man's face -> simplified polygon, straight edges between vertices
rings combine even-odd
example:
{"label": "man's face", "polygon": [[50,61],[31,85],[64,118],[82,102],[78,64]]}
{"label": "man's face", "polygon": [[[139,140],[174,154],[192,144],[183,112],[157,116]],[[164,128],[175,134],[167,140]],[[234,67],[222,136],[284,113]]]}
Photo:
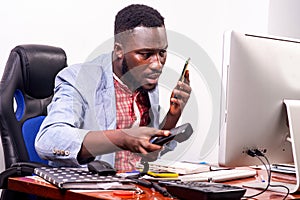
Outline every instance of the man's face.
{"label": "man's face", "polygon": [[133,81],[136,88],[143,86],[142,87],[147,90],[153,90],[157,84],[167,57],[167,48],[168,44],[167,42],[166,31],[164,27],[146,28],[148,27],[136,27],[131,33],[123,44],[124,56],[123,62],[123,66],[128,74],[123,74],[127,77],[133,78],[132,83]]}

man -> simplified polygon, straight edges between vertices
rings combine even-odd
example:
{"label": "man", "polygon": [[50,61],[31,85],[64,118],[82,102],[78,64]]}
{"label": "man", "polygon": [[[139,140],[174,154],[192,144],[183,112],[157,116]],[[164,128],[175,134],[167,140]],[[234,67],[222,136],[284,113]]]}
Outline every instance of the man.
{"label": "man", "polygon": [[[191,92],[188,73],[185,73],[185,82],[179,82],[173,91],[172,96],[176,95],[177,98],[171,97],[170,102],[170,108],[162,124],[159,126],[159,103],[157,82],[166,61],[168,43],[164,23],[164,19],[159,12],[152,8],[144,5],[130,5],[121,10],[116,16],[115,23],[115,40],[113,53],[101,55],[91,62],[70,66],[63,70],[57,75],[55,83],[55,94],[51,103],[48,107],[48,115],[45,119],[36,138],[36,150],[41,157],[50,161],[49,165],[60,166],[78,166],[97,158],[113,164],[117,170],[127,171],[135,169],[135,165],[142,158],[138,155],[154,160],[162,146],[152,144],[148,141],[154,136],[167,136],[171,128],[175,127],[184,106],[188,100]],[[150,152],[155,152],[154,157]]]}

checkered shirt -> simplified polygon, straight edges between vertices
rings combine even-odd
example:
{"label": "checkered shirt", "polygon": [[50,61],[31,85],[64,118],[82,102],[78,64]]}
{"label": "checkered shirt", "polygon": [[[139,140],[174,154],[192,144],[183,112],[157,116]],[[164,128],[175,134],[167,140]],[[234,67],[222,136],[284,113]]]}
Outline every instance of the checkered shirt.
{"label": "checkered shirt", "polygon": [[[145,126],[149,125],[150,121],[150,117],[149,112],[151,106],[148,95],[146,91],[140,89],[133,92],[121,81],[118,77],[114,76],[114,83],[116,96],[117,124],[117,129],[121,129],[130,128],[136,123],[138,123],[137,126]],[[117,151],[115,158],[115,168],[119,171],[131,171],[136,169],[136,164],[140,161],[141,157],[137,153],[133,153],[129,151]],[[139,113],[135,113],[135,107],[137,108]]]}

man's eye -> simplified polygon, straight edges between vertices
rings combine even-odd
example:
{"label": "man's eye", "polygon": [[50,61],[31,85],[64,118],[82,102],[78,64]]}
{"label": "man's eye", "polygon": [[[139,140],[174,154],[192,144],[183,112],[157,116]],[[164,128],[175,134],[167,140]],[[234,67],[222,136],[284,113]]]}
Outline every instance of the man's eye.
{"label": "man's eye", "polygon": [[159,53],[160,56],[163,57],[165,56],[167,51],[165,50],[161,50]]}
{"label": "man's eye", "polygon": [[145,59],[147,59],[152,56],[157,54],[161,57],[165,57],[166,56],[166,52],[168,51],[165,50],[159,50],[161,51],[153,52],[139,52],[140,55]]}
{"label": "man's eye", "polygon": [[144,52],[140,53],[143,57],[144,58],[146,59],[152,56],[154,54],[150,52],[142,53]]}

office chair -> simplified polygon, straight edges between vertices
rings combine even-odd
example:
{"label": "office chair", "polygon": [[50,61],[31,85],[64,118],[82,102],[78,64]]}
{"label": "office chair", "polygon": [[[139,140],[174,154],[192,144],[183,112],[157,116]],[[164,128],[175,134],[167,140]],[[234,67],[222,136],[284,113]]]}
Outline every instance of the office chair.
{"label": "office chair", "polygon": [[[47,114],[47,106],[50,102],[53,96],[54,82],[55,77],[58,72],[67,66],[66,55],[63,49],[55,47],[42,45],[21,45],[14,48],[11,52],[5,67],[0,86],[0,130],[3,148],[6,170],[0,174],[0,187],[5,189],[7,185],[7,178],[15,173],[11,166],[24,166],[19,163],[42,163],[47,164],[47,161],[41,159],[37,154],[34,147],[34,141],[40,125]],[[19,199],[21,198],[4,194],[10,190],[3,190],[1,199]],[[26,172],[26,165],[23,171]],[[7,195],[7,198],[2,197]]]}

